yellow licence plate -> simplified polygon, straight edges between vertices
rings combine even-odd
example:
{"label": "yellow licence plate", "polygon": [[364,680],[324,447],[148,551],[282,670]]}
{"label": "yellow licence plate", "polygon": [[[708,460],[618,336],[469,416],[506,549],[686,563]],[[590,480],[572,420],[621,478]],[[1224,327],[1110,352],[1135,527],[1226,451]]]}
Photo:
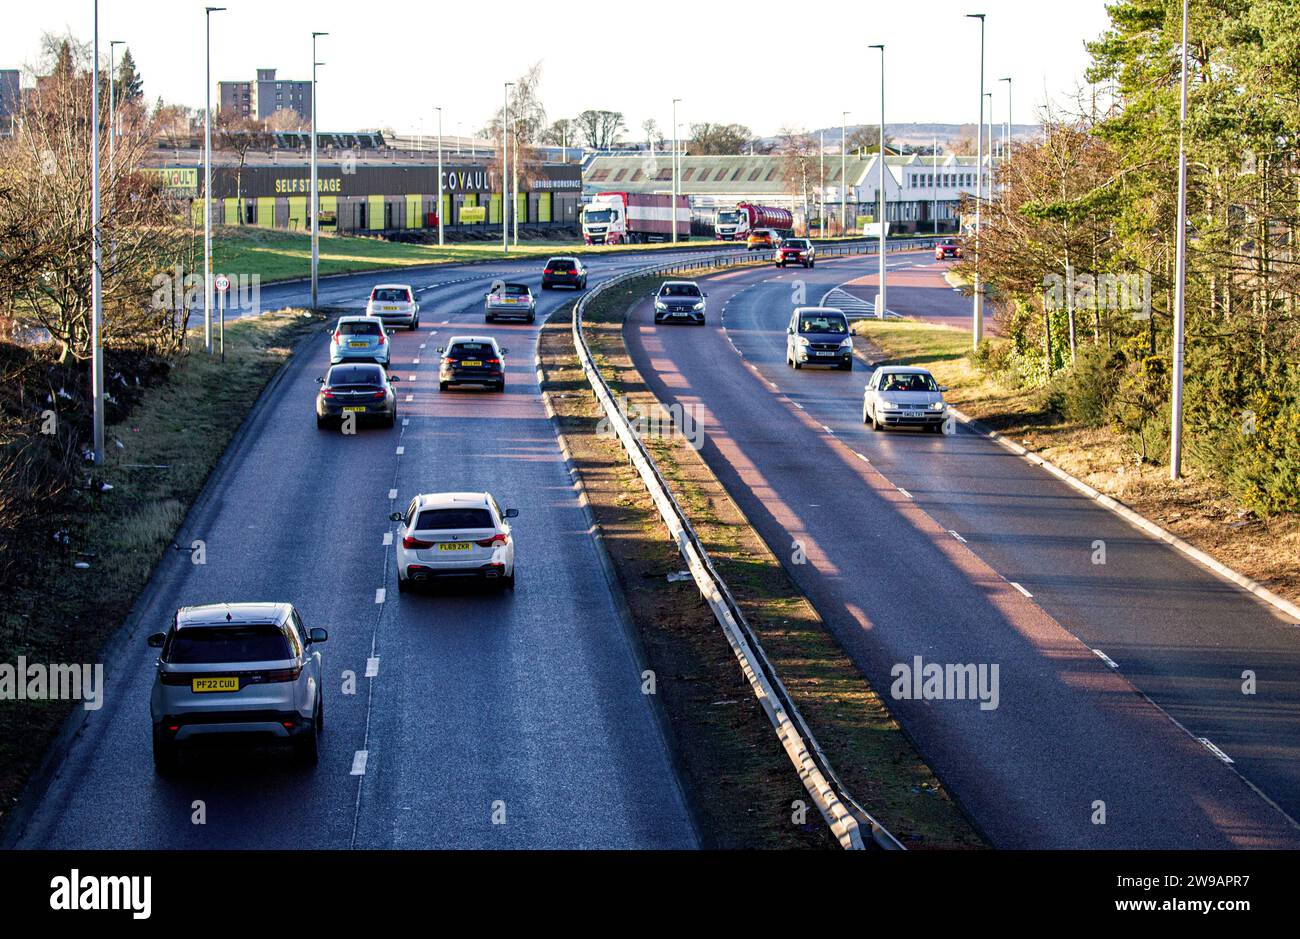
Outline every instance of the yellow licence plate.
{"label": "yellow licence plate", "polygon": [[399,308],[395,306],[386,306],[382,308],[385,312],[397,311]]}
{"label": "yellow licence plate", "polygon": [[366,409],[364,406],[352,406],[343,408],[343,413],[365,413]]}
{"label": "yellow licence plate", "polygon": [[483,363],[478,360],[467,360],[460,363],[462,366],[469,367],[481,367]]}
{"label": "yellow licence plate", "polygon": [[192,679],[192,693],[222,693],[237,692],[239,688],[239,678],[235,676],[222,677],[198,678]]}
{"label": "yellow licence plate", "polygon": [[438,545],[439,550],[452,552],[461,551],[470,551],[472,546],[468,543],[443,543]]}
{"label": "yellow licence plate", "polygon": [[364,348],[368,347],[369,343],[364,341],[359,342],[349,342],[349,348]]}

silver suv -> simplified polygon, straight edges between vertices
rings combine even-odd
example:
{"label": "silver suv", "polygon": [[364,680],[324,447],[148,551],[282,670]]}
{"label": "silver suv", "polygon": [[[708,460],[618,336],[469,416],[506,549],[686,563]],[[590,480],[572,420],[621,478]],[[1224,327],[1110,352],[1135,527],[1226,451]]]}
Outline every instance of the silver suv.
{"label": "silver suv", "polygon": [[151,697],[154,763],[158,771],[165,774],[178,768],[181,744],[234,739],[290,745],[301,763],[310,765],[317,763],[319,738],[324,723],[320,652],[315,648],[329,638],[324,628],[307,629],[297,611],[289,603],[241,603],[188,607],[178,610],[170,631],[149,636],[148,645],[160,649]]}

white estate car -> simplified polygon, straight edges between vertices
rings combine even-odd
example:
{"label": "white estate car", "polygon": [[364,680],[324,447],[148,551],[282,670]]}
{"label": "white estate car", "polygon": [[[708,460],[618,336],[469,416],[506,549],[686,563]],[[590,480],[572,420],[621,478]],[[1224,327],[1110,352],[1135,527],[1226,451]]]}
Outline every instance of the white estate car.
{"label": "white estate car", "polygon": [[879,366],[865,389],[863,408],[863,423],[871,425],[874,431],[896,426],[918,426],[941,434],[948,414],[943,394],[948,388],[939,386],[928,371],[923,368],[895,366]]}
{"label": "white estate car", "polygon": [[366,307],[366,315],[380,319],[386,325],[404,325],[411,331],[419,327],[419,307],[414,290],[410,285],[396,284],[381,284],[373,288]]}
{"label": "white estate car", "polygon": [[399,590],[405,592],[412,584],[446,578],[486,580],[507,589],[515,587],[515,549],[509,520],[518,517],[518,509],[502,510],[490,493],[438,493],[415,496],[405,513],[395,513],[390,519],[400,523],[395,539]]}

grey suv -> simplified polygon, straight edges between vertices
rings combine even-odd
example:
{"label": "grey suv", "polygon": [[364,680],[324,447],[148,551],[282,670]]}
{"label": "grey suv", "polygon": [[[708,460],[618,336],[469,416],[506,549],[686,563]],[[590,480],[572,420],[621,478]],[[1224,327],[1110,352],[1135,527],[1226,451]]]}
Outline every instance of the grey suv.
{"label": "grey suv", "polygon": [[151,697],[154,762],[160,774],[176,770],[182,745],[233,739],[290,745],[301,763],[315,766],[323,723],[323,691],[321,683],[321,656],[316,647],[329,639],[324,628],[308,629],[293,606],[287,603],[241,603],[188,607],[178,610],[169,632],[149,636],[148,645],[160,649]]}
{"label": "grey suv", "polygon": [[843,370],[853,370],[853,342],[847,318],[841,310],[835,308],[801,307],[794,311],[787,329],[786,363],[795,370],[810,365],[834,366]]}

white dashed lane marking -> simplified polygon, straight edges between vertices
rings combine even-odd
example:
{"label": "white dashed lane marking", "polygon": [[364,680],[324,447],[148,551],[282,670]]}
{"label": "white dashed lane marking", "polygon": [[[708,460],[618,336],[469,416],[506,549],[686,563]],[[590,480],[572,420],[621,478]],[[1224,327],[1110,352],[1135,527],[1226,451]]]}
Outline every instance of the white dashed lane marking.
{"label": "white dashed lane marking", "polygon": [[398,489],[391,489],[388,493],[388,497],[389,501],[397,500],[398,495]]}
{"label": "white dashed lane marking", "polygon": [[1027,598],[1033,598],[1033,594],[1020,584],[1015,582],[1010,582],[1012,586],[1016,588],[1020,592]]}
{"label": "white dashed lane marking", "polygon": [[375,604],[384,604],[386,597],[386,590],[383,588],[377,588],[375,596]]}
{"label": "white dashed lane marking", "polygon": [[394,537],[392,532],[386,532],[383,537],[382,545],[386,547],[387,546],[391,546],[393,543]]}
{"label": "white dashed lane marking", "polygon": [[368,751],[364,750],[359,750],[355,752],[350,774],[353,776],[365,776],[368,759]]}
{"label": "white dashed lane marking", "polygon": [[1118,669],[1119,667],[1117,663],[1109,657],[1100,649],[1093,649],[1092,652],[1105,662],[1111,669]]}
{"label": "white dashed lane marking", "polygon": [[367,661],[365,676],[367,678],[376,678],[379,674],[379,657],[370,657]]}

